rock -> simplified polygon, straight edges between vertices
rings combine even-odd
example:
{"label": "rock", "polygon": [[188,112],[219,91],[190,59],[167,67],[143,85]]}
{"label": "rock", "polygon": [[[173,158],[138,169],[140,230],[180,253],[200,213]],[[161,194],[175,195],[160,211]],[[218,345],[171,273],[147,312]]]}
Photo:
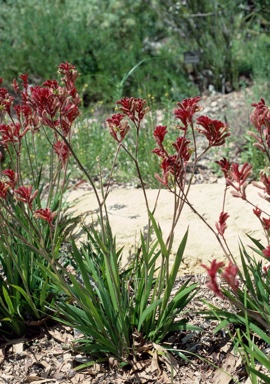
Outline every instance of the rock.
{"label": "rock", "polygon": [[[142,190],[128,189],[115,189],[110,194],[107,201],[108,212],[113,232],[117,239],[117,248],[124,246],[124,265],[127,261],[130,251],[134,252],[134,244],[138,246],[140,239],[140,234],[147,226],[147,213]],[[183,262],[179,271],[179,275],[198,273],[204,271],[200,263],[209,264],[214,258],[227,261],[225,255],[212,231],[206,225],[189,207],[185,206],[175,232],[174,245],[170,265],[172,265],[176,251],[188,227],[189,234]],[[230,216],[227,222],[228,227],[225,233],[228,245],[236,260],[240,261],[239,246],[240,238],[244,245],[249,246],[251,242],[246,235],[252,236],[266,244],[259,220],[252,212],[253,208],[244,201],[233,197],[228,191],[225,210]],[[189,196],[190,202],[200,214],[215,231],[215,224],[218,220],[222,207],[223,195],[225,187],[224,183],[192,185]],[[68,197],[69,201],[77,201],[73,212],[77,214],[85,213],[85,225],[97,220],[97,204],[93,192],[77,191],[72,191]],[[160,196],[155,216],[162,229],[165,241],[170,231],[173,212],[173,195],[166,190],[162,190]],[[268,209],[268,203],[258,196],[258,189],[250,185],[247,189],[248,198],[262,209]],[[158,190],[147,190],[150,209],[153,209]]]}

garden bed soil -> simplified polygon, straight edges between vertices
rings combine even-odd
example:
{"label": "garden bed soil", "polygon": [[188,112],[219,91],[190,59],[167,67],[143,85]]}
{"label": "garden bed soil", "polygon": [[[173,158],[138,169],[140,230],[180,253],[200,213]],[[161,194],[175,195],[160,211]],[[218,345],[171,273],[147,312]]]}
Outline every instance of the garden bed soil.
{"label": "garden bed soil", "polygon": [[[230,307],[229,303],[218,298],[206,286],[206,274],[191,276],[192,282],[199,282],[201,288],[197,297],[187,306],[186,311],[183,315],[191,323],[202,328],[202,332],[184,332],[171,334],[167,341],[168,345],[175,351],[168,356],[157,346],[151,343],[146,343],[142,354],[125,369],[121,368],[115,360],[111,359],[108,364],[96,364],[82,370],[76,371],[79,365],[90,361],[89,357],[76,353],[71,342],[78,337],[71,328],[59,325],[47,328],[44,324],[40,329],[40,334],[31,339],[24,339],[2,344],[0,366],[0,384],[19,384],[26,383],[69,384],[86,383],[99,384],[135,384],[142,383],[165,384],[229,384],[240,383],[251,384],[239,354],[234,351],[230,339],[230,335],[235,333],[233,327],[226,332],[222,331],[215,334],[213,332],[218,322],[211,320],[206,320],[202,315],[195,313],[208,308],[202,300],[226,309]],[[175,289],[188,278],[184,277],[178,280]],[[177,354],[177,349],[183,353],[182,357]],[[257,366],[257,370],[263,371],[262,366]],[[190,360],[185,362],[184,356]]]}

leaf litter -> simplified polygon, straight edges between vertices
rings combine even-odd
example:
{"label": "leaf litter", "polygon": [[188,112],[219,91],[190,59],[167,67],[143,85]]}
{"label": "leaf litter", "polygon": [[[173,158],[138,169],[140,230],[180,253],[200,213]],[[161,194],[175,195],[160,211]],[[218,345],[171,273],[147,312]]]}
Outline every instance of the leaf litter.
{"label": "leaf litter", "polygon": [[[208,320],[195,312],[208,308],[202,300],[228,309],[229,303],[218,298],[207,288],[205,274],[192,276],[192,280],[201,282],[201,289],[199,293],[187,307],[184,315],[190,323],[202,328],[202,332],[196,331],[184,331],[172,333],[162,345],[145,341],[138,332],[133,335],[138,352],[136,358],[132,360],[128,366],[122,367],[117,360],[110,358],[108,363],[93,364],[82,370],[77,370],[81,364],[88,365],[92,358],[76,351],[72,342],[79,338],[72,328],[57,324],[49,327],[42,325],[38,336],[28,340],[15,340],[11,343],[1,342],[0,369],[0,384],[43,383],[66,384],[70,383],[117,384],[149,383],[164,384],[210,384],[233,384],[238,382],[249,384],[249,379],[244,367],[240,356],[233,349],[232,343],[228,332],[220,331],[215,334],[212,333],[218,322],[212,320]],[[188,278],[186,276],[178,279],[178,285]]]}

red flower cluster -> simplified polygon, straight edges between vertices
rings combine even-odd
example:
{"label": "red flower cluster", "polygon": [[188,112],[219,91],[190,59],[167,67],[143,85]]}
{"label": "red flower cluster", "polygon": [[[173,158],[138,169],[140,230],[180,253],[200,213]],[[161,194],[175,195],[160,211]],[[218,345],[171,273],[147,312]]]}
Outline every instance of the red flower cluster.
{"label": "red flower cluster", "polygon": [[17,174],[14,170],[8,169],[5,170],[4,169],[2,173],[6,176],[7,176],[8,180],[4,182],[8,185],[13,189],[15,188],[18,179],[18,175]]}
{"label": "red flower cluster", "polygon": [[[42,125],[47,126],[55,130],[59,130],[65,137],[69,136],[72,124],[79,115],[79,107],[80,99],[76,90],[75,81],[79,75],[74,66],[69,63],[64,63],[59,65],[59,72],[63,75],[62,80],[65,86],[61,86],[56,80],[48,80],[41,86],[29,87],[28,80],[28,75],[24,74],[20,76],[22,83],[23,90],[21,92],[22,104],[14,106],[14,110],[18,120],[14,122],[11,110],[14,98],[10,96],[6,89],[0,87],[0,112],[8,114],[11,121],[9,124],[0,124],[0,131],[1,136],[0,143],[7,147],[9,143],[15,144],[20,142],[23,136],[30,130],[34,132]],[[18,95],[19,91],[19,85],[15,79],[12,84],[14,90]]]}
{"label": "red flower cluster", "polygon": [[266,106],[265,101],[262,97],[261,99],[258,103],[254,103],[251,105],[255,108],[251,114],[250,119],[252,123],[259,133],[260,131],[261,133],[261,129],[264,125],[266,127],[270,127],[270,112],[268,107]]}
{"label": "red flower cluster", "polygon": [[266,195],[263,195],[259,193],[260,196],[270,202],[270,176],[268,176],[263,172],[261,172],[260,177],[260,182],[257,182],[253,181],[252,184],[258,188],[263,190],[265,194]]}
{"label": "red flower cluster", "polygon": [[[178,186],[183,187],[186,170],[186,166],[190,158],[193,151],[189,146],[190,142],[186,137],[186,133],[189,124],[193,125],[193,115],[202,108],[197,103],[202,99],[199,97],[185,99],[181,102],[177,103],[178,108],[173,111],[176,118],[181,120],[183,126],[178,126],[179,129],[184,131],[184,135],[182,137],[178,137],[174,143],[172,144],[176,151],[176,154],[172,155],[168,154],[163,145],[164,138],[167,133],[167,126],[157,126],[154,131],[154,137],[158,147],[151,151],[163,159],[160,167],[163,171],[162,177],[155,175],[158,180],[164,185],[168,187],[168,178],[170,174],[174,175],[174,179]],[[197,124],[203,128],[196,128],[201,133],[206,136],[209,142],[209,147],[223,145],[226,138],[230,135],[227,124],[217,120],[212,120],[206,116],[202,116],[197,119]],[[229,168],[231,164],[224,164],[221,166]]]}
{"label": "red flower cluster", "polygon": [[224,233],[227,227],[226,222],[226,221],[229,217],[228,213],[227,213],[223,211],[220,213],[219,220],[219,221],[215,223],[216,227],[217,230],[219,235],[224,236]]}
{"label": "red flower cluster", "polygon": [[63,80],[69,87],[61,87],[56,80],[49,80],[43,83],[42,87],[38,86],[30,88],[30,94],[24,93],[25,104],[31,107],[36,114],[41,123],[42,124],[51,128],[59,127],[65,137],[69,135],[72,124],[79,115],[79,109],[78,107],[80,100],[77,94],[74,84],[72,85],[68,74],[66,79],[64,76]]}
{"label": "red flower cluster", "polygon": [[207,138],[209,142],[209,146],[220,146],[224,144],[225,142],[226,137],[230,136],[228,125],[218,120],[213,120],[206,116],[200,116],[196,121],[199,126],[204,127],[202,128],[197,128],[198,132],[203,134]]}
{"label": "red flower cluster", "polygon": [[124,114],[116,114],[106,120],[111,136],[119,143],[123,141],[128,132],[130,128],[130,127],[127,120],[123,120],[124,118]]}
{"label": "red flower cluster", "polygon": [[62,164],[63,168],[65,166],[68,159],[71,154],[71,153],[67,144],[62,141],[58,140],[53,146],[54,151],[57,155]]}
{"label": "red flower cluster", "polygon": [[57,212],[52,212],[50,208],[41,209],[43,208],[36,210],[35,209],[34,216],[37,218],[39,218],[48,222],[48,223],[51,227],[54,218],[57,214]]}
{"label": "red flower cluster", "polygon": [[216,278],[216,273],[217,275],[218,270],[224,266],[224,263],[222,262],[217,262],[215,258],[211,263],[210,267],[205,266],[207,265],[202,264],[202,268],[203,266],[207,271],[208,274],[210,278],[210,280],[207,285],[216,295],[222,298],[223,298],[223,295],[220,289],[219,288]]}
{"label": "red flower cluster", "polygon": [[156,127],[153,134],[154,136],[154,138],[159,147],[161,147],[164,140],[166,134],[168,133],[167,128],[166,126],[156,126]]}
{"label": "red flower cluster", "polygon": [[221,276],[228,284],[234,292],[237,292],[237,290],[239,286],[239,281],[237,278],[238,271],[238,267],[230,261],[228,266],[226,267],[225,267],[224,271],[221,275]]}
{"label": "red flower cluster", "polygon": [[142,121],[145,115],[149,109],[148,107],[145,107],[146,101],[139,98],[127,97],[123,98],[115,103],[120,106],[121,107],[119,107],[122,113],[135,123],[138,123]]}
{"label": "red flower cluster", "polygon": [[37,195],[38,194],[38,190],[36,190],[32,195],[32,186],[26,186],[28,187],[22,186],[15,190],[14,191],[15,195],[17,200],[22,202],[28,205],[31,210],[33,201]]}
{"label": "red flower cluster", "polygon": [[257,103],[252,104],[255,108],[251,114],[250,119],[252,123],[257,130],[258,134],[252,132],[248,132],[250,136],[254,137],[257,143],[253,144],[263,152],[266,152],[266,149],[270,148],[270,110],[266,105],[264,99],[262,99]]}
{"label": "red flower cluster", "polygon": [[198,97],[185,99],[181,102],[177,103],[178,108],[174,109],[174,114],[176,118],[180,119],[184,127],[180,127],[180,129],[182,129],[186,130],[189,124],[193,123],[192,122],[193,116],[194,114],[202,109],[198,104],[198,103],[201,99],[201,97],[197,96]]}
{"label": "red flower cluster", "polygon": [[246,190],[248,183],[249,183],[247,179],[251,175],[252,171],[252,165],[247,162],[243,164],[242,168],[238,168],[241,166],[239,164],[234,162],[230,163],[227,159],[224,158],[219,161],[215,161],[220,167],[225,177],[226,181],[226,185],[234,188],[231,194],[235,197],[241,198],[246,201]]}
{"label": "red flower cluster", "polygon": [[[205,266],[207,265],[202,264],[202,266],[206,269],[210,279],[209,283],[207,285],[215,294],[221,298],[224,298],[223,294],[218,285],[216,278],[217,273],[223,266],[224,268],[224,263],[222,262],[217,262],[215,258],[211,263],[210,267]],[[225,266],[224,272],[220,276],[227,282],[231,289],[235,292],[237,292],[239,286],[239,282],[237,278],[238,270],[237,266],[231,263],[231,260],[226,268]]]}
{"label": "red flower cluster", "polygon": [[171,173],[174,177],[174,180],[181,189],[183,186],[183,178],[185,174],[185,168],[187,163],[190,158],[192,152],[188,145],[191,143],[184,137],[178,137],[172,145],[176,151],[176,155],[169,155],[163,145],[164,138],[167,132],[166,126],[157,126],[155,129],[153,134],[158,147],[151,151],[156,154],[163,159],[160,167],[163,172],[162,177],[156,174],[155,176],[164,186],[168,187],[169,176]]}
{"label": "red flower cluster", "polygon": [[1,144],[5,147],[7,147],[9,143],[14,143],[12,144],[18,143],[20,142],[24,135],[28,132],[30,128],[28,127],[27,127],[22,130],[22,127],[20,123],[10,123],[9,125],[5,124],[0,124],[0,134],[2,134]]}
{"label": "red flower cluster", "polygon": [[221,170],[222,171],[225,178],[228,178],[229,176],[229,172],[231,167],[231,163],[225,158],[220,159],[222,160],[216,161],[214,162],[219,165]]}

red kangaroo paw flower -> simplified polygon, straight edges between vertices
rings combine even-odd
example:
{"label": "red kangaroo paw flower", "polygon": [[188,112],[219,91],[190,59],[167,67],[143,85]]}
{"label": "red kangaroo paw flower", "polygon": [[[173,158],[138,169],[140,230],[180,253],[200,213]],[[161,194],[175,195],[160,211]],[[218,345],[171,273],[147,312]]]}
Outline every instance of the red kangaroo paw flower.
{"label": "red kangaroo paw flower", "polygon": [[204,129],[198,128],[197,127],[198,132],[203,134],[204,135],[205,135],[209,142],[210,147],[211,146],[220,146],[224,144],[225,142],[226,137],[230,136],[228,125],[218,120],[213,120],[206,116],[200,116],[196,121],[198,125],[202,126],[203,128]]}
{"label": "red kangaroo paw flower", "polygon": [[59,140],[53,146],[53,148],[55,152],[58,156],[59,160],[62,162],[62,166],[66,166],[65,165],[68,159],[71,154],[71,153],[67,145],[63,142]]}
{"label": "red kangaroo paw flower", "polygon": [[177,103],[178,108],[174,109],[174,114],[176,118],[180,119],[184,126],[185,131],[186,130],[189,123],[192,123],[192,119],[194,114],[202,109],[198,104],[198,103],[201,99],[202,98],[198,96],[194,98],[189,98],[185,99],[181,102]]}
{"label": "red kangaroo paw flower", "polygon": [[14,189],[15,196],[16,194],[16,199],[24,203],[28,204],[29,208],[32,209],[32,203],[34,199],[37,195],[38,194],[38,190],[36,190],[32,195],[32,186],[26,186],[28,187],[22,186],[15,190]]}
{"label": "red kangaroo paw flower", "polygon": [[119,143],[123,141],[128,132],[130,128],[130,127],[127,120],[123,120],[124,118],[124,114],[115,114],[110,118],[106,119],[106,122],[109,128],[110,135]]}
{"label": "red kangaroo paw flower", "polygon": [[221,276],[228,284],[234,292],[236,292],[239,286],[239,280],[237,280],[238,268],[235,264],[232,264],[232,262],[229,262],[229,266],[225,267],[224,271]]}
{"label": "red kangaroo paw flower", "polygon": [[39,218],[45,220],[51,225],[54,218],[57,214],[57,212],[52,212],[50,208],[41,209],[43,208],[39,209],[34,212],[34,216],[37,218]]}
{"label": "red kangaroo paw flower", "polygon": [[216,279],[216,275],[219,269],[223,267],[225,263],[221,262],[217,262],[215,258],[211,263],[210,267],[205,266],[207,265],[202,264],[202,268],[203,267],[207,270],[208,276],[209,274],[210,279],[209,283],[207,285],[216,295],[222,298],[223,298],[223,295],[221,291],[218,286]]}
{"label": "red kangaroo paw flower", "polygon": [[226,221],[229,217],[228,213],[227,213],[223,211],[220,213],[219,220],[219,221],[215,223],[216,227],[217,230],[220,235],[223,236],[226,229],[227,228]]}

